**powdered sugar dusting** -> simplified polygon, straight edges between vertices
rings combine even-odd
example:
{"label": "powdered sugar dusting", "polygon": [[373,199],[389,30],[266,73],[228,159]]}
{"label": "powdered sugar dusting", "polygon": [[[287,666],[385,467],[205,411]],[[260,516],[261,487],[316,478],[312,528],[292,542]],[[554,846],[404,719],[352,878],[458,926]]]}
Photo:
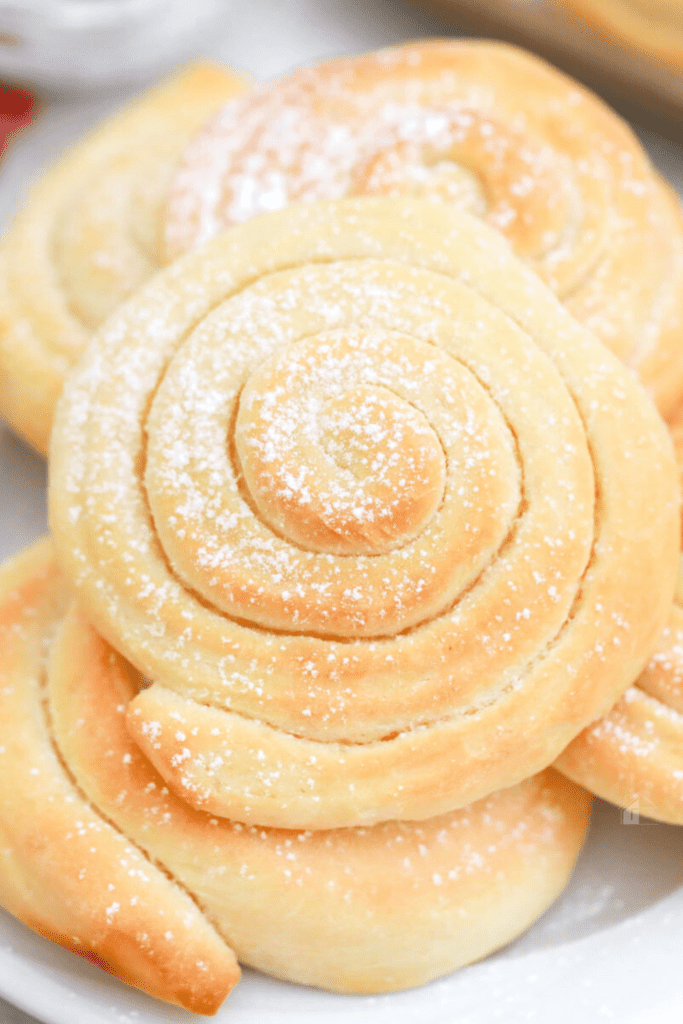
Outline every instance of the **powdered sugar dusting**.
{"label": "powdered sugar dusting", "polygon": [[[593,97],[531,58],[497,47],[458,42],[412,45],[363,57],[330,62],[295,74],[230,105],[192,141],[172,187],[167,226],[168,251],[176,255],[228,226],[297,201],[360,195],[419,196],[477,213],[502,231],[583,322],[625,360],[648,376],[644,361],[655,350],[670,360],[668,332],[679,327],[683,273],[683,233],[679,214],[655,178],[638,143]],[[671,361],[672,394],[680,395],[677,369]],[[635,259],[640,267],[637,282],[630,271]]]}
{"label": "powdered sugar dusting", "polygon": [[[626,543],[646,561],[675,539],[672,470],[661,425],[618,364],[572,322],[499,237],[475,221],[414,200],[368,200],[326,205],[304,204],[241,227],[169,269],[111,323],[67,389],[61,431],[70,456],[53,459],[53,523],[98,624],[155,684],[135,698],[143,723],[162,722],[161,736],[140,729],[137,739],[174,786],[220,815],[236,802],[247,821],[278,810],[290,821],[318,822],[326,810],[322,794],[331,779],[345,792],[344,823],[415,815],[416,779],[426,756],[441,779],[459,777],[461,799],[474,799],[521,760],[529,772],[568,738],[563,701],[571,693],[577,722],[586,722],[619,681],[660,606],[644,609],[620,554]],[[476,732],[493,738],[507,758],[467,777]],[[162,724],[170,693],[193,708],[181,741]],[[393,459],[396,476],[383,491],[367,491],[367,460]],[[264,752],[246,785],[234,750]],[[549,727],[537,697],[549,688],[555,695]],[[435,795],[434,813],[454,796],[447,785]],[[227,733],[251,728],[249,743],[233,744]],[[383,522],[383,538],[370,541],[369,525]],[[632,520],[617,513],[627,489]],[[522,730],[528,739],[523,751],[510,739]],[[638,506],[633,504],[632,474],[638,474]],[[200,709],[219,716],[199,726]],[[611,458],[617,423],[620,459]]]}

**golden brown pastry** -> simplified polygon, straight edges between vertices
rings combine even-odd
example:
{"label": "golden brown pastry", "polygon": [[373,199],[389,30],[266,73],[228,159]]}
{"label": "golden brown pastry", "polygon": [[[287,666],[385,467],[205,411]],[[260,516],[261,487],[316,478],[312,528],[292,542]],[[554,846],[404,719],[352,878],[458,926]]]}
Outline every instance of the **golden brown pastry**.
{"label": "golden brown pastry", "polygon": [[229,98],[244,90],[245,82],[228,69],[204,62],[195,64],[146,94],[93,132],[60,159],[42,177],[0,245],[0,412],[39,452],[47,452],[52,416],[65,374],[77,358],[95,328],[160,265],[161,219],[169,177],[192,133]]}
{"label": "golden brown pastry", "polygon": [[[570,744],[557,761],[560,770],[598,795],[638,814],[677,824],[683,824],[683,557],[680,557],[677,587],[668,622],[644,671],[609,714],[586,729]],[[683,475],[683,408],[670,425],[680,468]]]}
{"label": "golden brown pastry", "polygon": [[578,84],[531,55],[498,43],[451,40],[414,43],[361,57],[333,61],[306,70],[230,104],[191,143],[172,187],[166,232],[168,255],[176,256],[227,226],[296,201],[357,195],[420,196],[476,213],[505,234],[519,255],[542,276],[572,313],[640,375],[666,418],[683,398],[683,224],[679,201],[657,175],[634,134],[605,104]]}
{"label": "golden brown pastry", "polygon": [[254,824],[323,828],[434,816],[520,781],[546,766],[585,725],[610,708],[641,670],[670,611],[678,540],[678,478],[669,435],[641,387],[612,355],[570,317],[539,279],[516,258],[501,235],[476,219],[423,200],[364,199],[294,206],[240,226],[172,265],[125,305],[92,342],[65,390],[53,431],[50,502],[57,554],[96,628],[154,684],[132,701],[127,720],[137,741],[173,789],[195,806]]}
{"label": "golden brown pastry", "polygon": [[0,569],[0,903],[36,930],[99,964],[129,983],[198,1013],[213,1013],[240,976],[232,949],[242,961],[282,978],[350,993],[383,991],[415,986],[489,953],[532,923],[565,886],[586,833],[590,796],[552,770],[461,811],[416,825],[394,822],[366,829],[298,833],[247,827],[195,811],[172,794],[127,735],[124,710],[140,683],[139,675],[99,638],[68,599],[48,541],[43,541]]}
{"label": "golden brown pastry", "polygon": [[580,16],[581,22],[607,37],[627,46],[643,57],[680,73],[683,69],[683,5],[680,0],[563,0],[573,13]]}
{"label": "golden brown pastry", "polygon": [[[58,572],[49,540],[34,545],[0,569],[0,854],[0,904],[30,927],[152,995],[200,1013],[214,1013],[240,977],[235,955],[191,896],[94,804],[55,736],[55,710],[50,684],[59,671],[51,661],[70,601],[66,583]],[[107,727],[121,720],[104,686],[99,697],[103,718],[91,720],[94,708],[79,708],[79,717],[87,714],[88,740],[103,755],[102,770],[112,767],[112,786],[126,769],[113,732],[107,736]],[[105,682],[106,669],[114,657],[100,642],[99,661],[83,666],[83,652],[78,646],[66,654],[78,685]],[[101,747],[106,736],[111,742],[105,751]],[[82,641],[89,639],[85,626]]]}

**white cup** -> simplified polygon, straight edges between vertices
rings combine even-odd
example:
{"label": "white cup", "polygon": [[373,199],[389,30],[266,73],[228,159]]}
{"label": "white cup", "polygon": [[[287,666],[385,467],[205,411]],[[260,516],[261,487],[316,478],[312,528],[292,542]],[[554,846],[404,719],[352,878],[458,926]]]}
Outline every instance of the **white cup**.
{"label": "white cup", "polygon": [[43,88],[77,90],[143,80],[199,48],[211,31],[220,30],[221,17],[230,7],[232,0],[8,0],[0,0],[0,77]]}

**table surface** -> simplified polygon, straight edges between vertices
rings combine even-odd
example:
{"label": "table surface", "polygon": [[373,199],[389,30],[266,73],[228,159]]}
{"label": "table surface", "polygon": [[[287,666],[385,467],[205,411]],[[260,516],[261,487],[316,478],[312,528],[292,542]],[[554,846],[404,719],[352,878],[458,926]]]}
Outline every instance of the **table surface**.
{"label": "table surface", "polygon": [[[227,0],[221,33],[204,49],[260,81],[277,77],[302,64],[329,56],[358,52],[412,38],[454,34],[453,24],[421,11],[416,4],[397,0],[250,0],[245,4]],[[15,143],[0,169],[0,225],[10,218],[43,165],[135,91],[120,87],[112,92],[103,92],[95,96],[44,97],[43,113],[38,122]],[[0,561],[46,532],[44,463],[0,424]],[[683,195],[683,147],[647,130],[638,132],[656,165]],[[35,1020],[0,999],[0,1024],[35,1024]]]}

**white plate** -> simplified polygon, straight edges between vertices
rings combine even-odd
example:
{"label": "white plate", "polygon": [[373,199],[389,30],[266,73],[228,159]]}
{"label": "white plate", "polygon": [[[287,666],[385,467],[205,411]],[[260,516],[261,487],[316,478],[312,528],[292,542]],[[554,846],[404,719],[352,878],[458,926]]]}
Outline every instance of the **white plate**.
{"label": "white plate", "polygon": [[[591,834],[567,893],[526,935],[494,957],[434,984],[401,994],[371,998],[335,996],[274,981],[249,970],[216,1019],[227,1024],[423,1024],[594,1024],[617,1020],[622,1024],[682,1024],[683,1000],[679,983],[683,917],[683,829],[644,821],[625,825],[618,810],[597,801]],[[252,0],[232,6],[225,37],[215,45],[216,53],[260,79],[283,73],[292,66],[336,53],[362,51],[405,38],[445,31],[440,21],[419,15],[417,5],[384,0]],[[0,995],[47,1024],[176,1024],[199,1018],[151,1000],[106,975],[94,966],[39,937],[0,911]],[[45,162],[125,97],[121,94],[84,101],[53,100],[38,126],[15,146],[0,172],[0,224],[11,213],[27,184]],[[42,462],[0,425],[0,558],[5,558],[45,531],[45,474]],[[655,161],[679,189],[683,184],[683,150],[650,135],[644,139]]]}

